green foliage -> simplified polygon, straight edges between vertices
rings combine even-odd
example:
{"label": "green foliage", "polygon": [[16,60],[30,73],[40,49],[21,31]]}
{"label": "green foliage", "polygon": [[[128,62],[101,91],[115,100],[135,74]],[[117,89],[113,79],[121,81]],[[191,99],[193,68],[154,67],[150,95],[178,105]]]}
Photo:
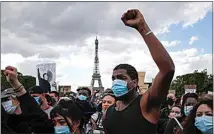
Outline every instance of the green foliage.
{"label": "green foliage", "polygon": [[[32,76],[23,76],[23,74],[19,72],[18,73],[18,78],[20,82],[20,84],[21,82],[27,91],[30,87],[37,85],[36,84],[36,78]],[[4,89],[11,88],[10,84],[8,83],[4,74],[3,75],[4,70],[1,70],[1,89]]]}
{"label": "green foliage", "polygon": [[198,70],[196,70],[192,73],[179,76],[177,76],[175,80],[174,79],[172,83],[171,84],[171,88],[169,89],[174,90],[176,91],[176,95],[180,97],[181,95],[185,93],[184,86],[184,85],[188,85],[191,84],[189,85],[195,84],[197,87],[196,92],[197,90],[197,93],[207,92],[206,93],[209,91],[213,91],[213,75],[210,74],[210,75],[207,74],[207,70],[206,69],[202,70],[204,71],[198,72]]}

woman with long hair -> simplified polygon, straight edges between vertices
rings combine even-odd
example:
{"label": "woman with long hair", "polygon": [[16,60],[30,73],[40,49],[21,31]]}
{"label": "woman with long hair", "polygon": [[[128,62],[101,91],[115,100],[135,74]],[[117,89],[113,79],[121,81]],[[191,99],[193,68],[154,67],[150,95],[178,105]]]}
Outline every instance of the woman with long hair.
{"label": "woman with long hair", "polygon": [[179,131],[178,132],[178,133],[185,134],[213,134],[213,99],[202,99],[199,103],[194,106],[190,113],[187,117],[183,122],[182,125],[184,129],[183,128],[183,132]]}

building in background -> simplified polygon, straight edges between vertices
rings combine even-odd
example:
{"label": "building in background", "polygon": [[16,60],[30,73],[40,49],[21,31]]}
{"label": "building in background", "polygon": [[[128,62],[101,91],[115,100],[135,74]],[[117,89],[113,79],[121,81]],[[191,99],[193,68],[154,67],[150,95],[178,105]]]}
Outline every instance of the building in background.
{"label": "building in background", "polygon": [[[89,86],[78,86],[78,90],[80,88],[87,88],[92,91],[90,92],[93,93],[93,87]],[[77,90],[77,89],[76,88],[76,90]]]}
{"label": "building in background", "polygon": [[146,92],[144,91],[148,89],[148,85],[146,85],[144,84],[145,78],[145,73],[147,72],[138,72],[138,76],[139,82],[138,80],[139,92],[140,94]]}
{"label": "building in background", "polygon": [[74,97],[78,96],[77,95],[77,93],[71,91],[66,93],[65,92],[64,97],[69,97],[69,98],[73,96]]}
{"label": "building in background", "polygon": [[69,85],[60,85],[58,89],[60,90],[58,91],[60,95],[60,96],[64,96],[66,93],[71,92],[71,86]]}
{"label": "building in background", "polygon": [[138,72],[138,80],[139,78],[138,85],[140,89],[143,89],[144,88],[144,84],[145,76],[145,72]]}
{"label": "building in background", "polygon": [[[91,83],[92,90],[91,90],[92,92],[96,91],[103,92],[104,90],[104,88],[102,84],[100,71],[99,68],[99,64],[98,49],[98,45],[99,43],[97,38],[96,36],[95,43],[95,53],[94,66],[92,78]],[[98,82],[98,86],[96,88],[95,85],[96,80]]]}
{"label": "building in background", "polygon": [[139,79],[138,83],[139,89],[139,93],[142,94],[151,87],[152,83],[153,82],[145,82],[145,76],[146,72],[138,72],[138,79]]}

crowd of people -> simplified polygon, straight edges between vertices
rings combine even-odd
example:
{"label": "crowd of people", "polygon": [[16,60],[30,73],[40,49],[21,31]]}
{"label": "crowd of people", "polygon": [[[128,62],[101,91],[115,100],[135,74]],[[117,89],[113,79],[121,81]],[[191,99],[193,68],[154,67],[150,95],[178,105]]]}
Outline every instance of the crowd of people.
{"label": "crowd of people", "polygon": [[195,93],[189,93],[185,94],[180,98],[176,98],[175,94],[169,94],[168,91],[175,71],[175,67],[173,61],[161,43],[151,31],[145,21],[142,14],[137,9],[132,10],[128,10],[121,18],[125,25],[136,29],[142,36],[148,47],[152,57],[157,66],[159,71],[151,87],[144,94],[139,94],[138,78],[138,74],[135,68],[128,64],[120,64],[115,67],[113,71],[112,78],[113,83],[111,88],[98,95],[99,91],[95,92],[85,87],[77,89],[77,96],[61,97],[57,91],[44,90],[39,86],[35,86],[27,90],[19,81],[16,68],[11,66],[5,68],[4,74],[12,88],[1,91],[1,102],[2,118],[1,125],[2,134],[83,134],[150,134],[213,134],[213,99],[212,95],[205,95],[201,96]]}

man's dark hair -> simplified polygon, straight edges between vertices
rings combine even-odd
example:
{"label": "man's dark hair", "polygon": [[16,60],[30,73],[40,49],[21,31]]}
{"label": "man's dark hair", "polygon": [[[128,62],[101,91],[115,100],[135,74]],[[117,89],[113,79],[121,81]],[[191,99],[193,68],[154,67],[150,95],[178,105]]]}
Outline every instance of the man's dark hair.
{"label": "man's dark hair", "polygon": [[78,88],[77,91],[78,92],[81,90],[87,90],[89,94],[90,97],[91,95],[91,90],[90,89],[86,87],[81,87],[83,88]]}
{"label": "man's dark hair", "polygon": [[112,93],[113,95],[113,91],[109,88],[108,88],[103,92],[106,93]]}
{"label": "man's dark hair", "polygon": [[39,86],[34,86],[30,88],[29,91],[30,94],[41,94],[45,93],[43,89]]}
{"label": "man's dark hair", "polygon": [[49,93],[54,93],[56,97],[59,97],[59,93],[56,91],[52,91]]}
{"label": "man's dark hair", "polygon": [[188,93],[184,95],[183,98],[182,106],[184,106],[185,103],[188,98],[196,98],[194,99],[198,100],[198,95],[195,93]]}
{"label": "man's dark hair", "polygon": [[123,69],[126,70],[127,73],[133,81],[134,80],[136,79],[138,83],[138,73],[136,69],[131,65],[127,64],[120,64],[116,66],[113,70]]}

